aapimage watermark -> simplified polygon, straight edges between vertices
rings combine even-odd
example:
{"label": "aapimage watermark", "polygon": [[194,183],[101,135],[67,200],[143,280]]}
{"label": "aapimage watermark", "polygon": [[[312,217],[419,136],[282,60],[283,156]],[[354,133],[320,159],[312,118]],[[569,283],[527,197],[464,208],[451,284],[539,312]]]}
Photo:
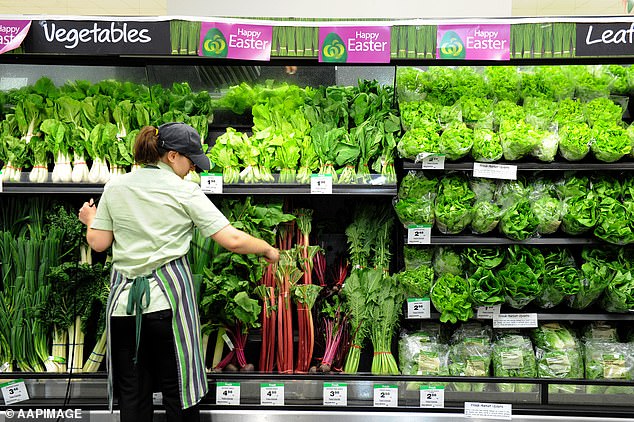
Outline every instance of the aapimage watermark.
{"label": "aapimage watermark", "polygon": [[[26,409],[25,408],[15,409],[7,408],[4,412],[0,412],[0,422],[4,420],[5,422],[14,421],[74,421],[89,422],[90,411],[82,412],[82,409],[60,408],[48,408]],[[2,414],[4,414],[4,419],[1,418]]]}

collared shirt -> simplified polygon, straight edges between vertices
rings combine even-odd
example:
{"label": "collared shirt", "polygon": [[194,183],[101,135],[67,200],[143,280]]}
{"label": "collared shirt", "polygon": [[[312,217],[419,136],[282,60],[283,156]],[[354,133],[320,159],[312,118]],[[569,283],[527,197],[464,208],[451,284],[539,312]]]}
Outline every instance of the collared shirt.
{"label": "collared shirt", "polygon": [[125,276],[132,279],[142,275],[149,275],[153,270],[187,254],[191,242],[194,224],[205,237],[213,235],[230,223],[202,191],[198,185],[180,178],[167,164],[159,162],[156,167],[144,167],[127,174],[115,177],[106,184],[92,225],[92,229],[111,230],[114,236],[112,248],[113,260],[113,267]]}

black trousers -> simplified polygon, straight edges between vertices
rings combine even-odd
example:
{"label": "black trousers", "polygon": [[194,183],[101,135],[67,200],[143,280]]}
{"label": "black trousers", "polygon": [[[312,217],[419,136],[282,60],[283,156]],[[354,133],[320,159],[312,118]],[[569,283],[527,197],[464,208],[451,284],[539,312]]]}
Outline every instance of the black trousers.
{"label": "black trousers", "polygon": [[198,405],[184,410],[180,404],[179,380],[171,320],[172,316],[171,309],[143,315],[137,365],[133,361],[136,349],[135,330],[135,317],[111,317],[111,342],[114,389],[117,396],[121,422],[153,422],[153,391],[162,391],[167,422],[199,422],[200,418]]}

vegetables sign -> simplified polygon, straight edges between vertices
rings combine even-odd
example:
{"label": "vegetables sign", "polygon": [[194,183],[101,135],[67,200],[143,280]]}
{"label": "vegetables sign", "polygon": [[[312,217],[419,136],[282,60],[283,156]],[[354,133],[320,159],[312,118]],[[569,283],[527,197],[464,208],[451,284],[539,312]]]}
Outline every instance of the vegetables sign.
{"label": "vegetables sign", "polygon": [[381,27],[319,27],[319,61],[330,63],[390,63],[391,38],[389,25]]}
{"label": "vegetables sign", "polygon": [[482,24],[480,25],[439,25],[437,31],[437,59],[443,59],[489,60],[510,60],[510,24]]}
{"label": "vegetables sign", "polygon": [[0,20],[0,54],[13,50],[19,47],[29,30],[32,21],[24,20]]}
{"label": "vegetables sign", "polygon": [[202,22],[200,36],[199,55],[206,57],[266,61],[270,60],[271,47],[272,41],[272,26],[240,24],[233,24],[214,22]]}

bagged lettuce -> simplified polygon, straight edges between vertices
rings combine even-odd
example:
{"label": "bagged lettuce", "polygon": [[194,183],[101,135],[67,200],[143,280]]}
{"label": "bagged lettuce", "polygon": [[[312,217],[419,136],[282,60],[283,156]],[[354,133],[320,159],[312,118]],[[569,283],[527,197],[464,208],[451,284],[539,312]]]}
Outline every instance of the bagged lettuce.
{"label": "bagged lettuce", "polygon": [[592,128],[591,135],[592,137],[591,150],[597,160],[610,163],[617,161],[626,155],[630,154],[632,147],[630,140],[624,128],[617,124],[604,122],[602,121],[595,124]]}
{"label": "bagged lettuce", "polygon": [[[608,342],[600,340],[586,340],[584,351],[585,375],[586,379],[591,380],[609,379],[614,380],[631,380],[633,367],[633,353],[632,344],[628,343],[622,343]],[[589,394],[612,394],[623,393],[630,394],[634,393],[634,388],[625,386],[586,385],[586,392]]]}
{"label": "bagged lettuce", "polygon": [[475,195],[469,187],[468,181],[465,178],[458,175],[450,175],[441,179],[438,188],[438,194],[436,198],[435,208],[436,224],[439,231],[444,234],[457,234],[464,230],[472,220],[472,209]]}
{"label": "bagged lettuce", "polygon": [[541,291],[535,302],[542,308],[551,308],[560,304],[566,297],[575,295],[581,289],[581,276],[575,264],[575,261],[568,248],[554,248],[544,252],[544,273],[542,279],[542,284]]}
{"label": "bagged lettuce", "polygon": [[[490,377],[491,350],[491,337],[492,335],[490,327],[477,323],[467,323],[460,326],[453,334],[450,342],[449,363],[450,375],[455,376],[478,377]],[[476,392],[480,392],[485,391],[487,383],[465,383],[452,383],[455,391],[467,392],[471,391]]]}
{"label": "bagged lettuce", "polygon": [[[496,334],[496,339],[493,343],[492,354],[493,376],[500,377],[533,378],[537,376],[535,353],[530,339],[526,336],[514,333],[509,333],[501,332]],[[528,384],[497,383],[497,389],[501,392],[530,392],[535,391],[536,386]]]}
{"label": "bagged lettuce", "polygon": [[473,135],[473,145],[471,151],[471,155],[476,162],[494,162],[499,160],[503,157],[503,153],[501,141],[497,133],[490,129],[486,128],[475,128]]}
{"label": "bagged lettuce", "polygon": [[[546,323],[531,332],[531,336],[536,349],[537,377],[544,378],[581,379],[584,377],[583,351],[580,343],[571,329],[558,323]],[[554,393],[575,393],[581,391],[581,387],[573,385],[563,385],[551,384],[549,387],[549,392]]]}
{"label": "bagged lettuce", "polygon": [[559,128],[559,154],[565,159],[569,161],[579,161],[586,157],[590,150],[590,146],[592,142],[592,132],[589,126],[584,122],[569,122]]}
{"label": "bagged lettuce", "polygon": [[430,295],[433,306],[441,313],[440,318],[440,322],[448,322],[455,323],[458,321],[465,321],[471,318],[474,314],[469,292],[469,287],[467,282],[464,277],[447,273],[438,277],[433,284]]}
{"label": "bagged lettuce", "polygon": [[457,160],[469,154],[474,142],[474,137],[473,130],[467,127],[465,123],[456,121],[451,123],[443,130],[439,140],[439,149],[440,153],[445,154],[446,158],[450,160]]}

